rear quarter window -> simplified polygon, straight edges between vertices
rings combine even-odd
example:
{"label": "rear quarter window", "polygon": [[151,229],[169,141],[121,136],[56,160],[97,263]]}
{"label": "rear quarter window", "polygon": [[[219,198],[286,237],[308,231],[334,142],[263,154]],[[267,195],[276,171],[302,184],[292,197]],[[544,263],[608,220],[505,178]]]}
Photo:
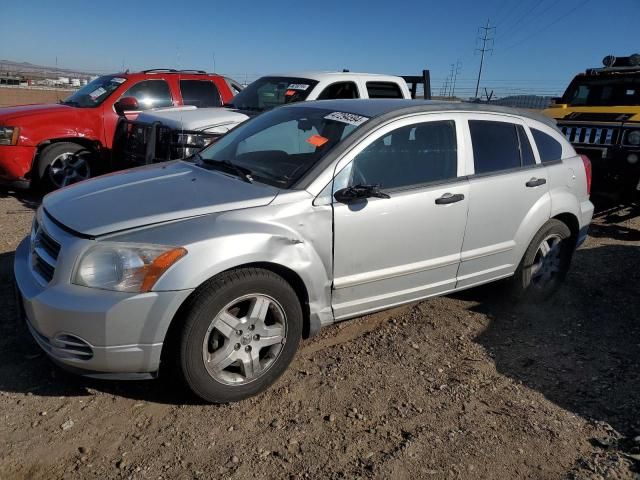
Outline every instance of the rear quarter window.
{"label": "rear quarter window", "polygon": [[561,160],[562,156],[562,144],[549,135],[541,131],[531,127],[531,131],[542,162],[543,163],[547,163]]}
{"label": "rear quarter window", "polygon": [[180,80],[180,87],[184,105],[192,105],[199,108],[212,107],[217,107],[221,106],[221,101],[219,92],[216,86],[212,81],[202,80]]}
{"label": "rear quarter window", "polygon": [[403,98],[402,92],[398,84],[391,82],[366,82],[367,93],[369,98]]}

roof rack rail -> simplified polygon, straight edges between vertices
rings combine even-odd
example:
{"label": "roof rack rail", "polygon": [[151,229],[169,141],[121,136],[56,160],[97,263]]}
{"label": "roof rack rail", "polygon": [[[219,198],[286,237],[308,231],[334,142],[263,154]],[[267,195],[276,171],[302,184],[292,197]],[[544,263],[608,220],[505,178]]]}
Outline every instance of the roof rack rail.
{"label": "roof rack rail", "polygon": [[590,68],[586,70],[586,74],[591,75],[595,75],[601,73],[627,72],[631,72],[640,71],[640,66],[624,66],[620,67],[610,67]]}
{"label": "roof rack rail", "polygon": [[207,74],[207,72],[202,70],[188,69],[184,69],[180,70],[168,68],[157,68],[155,69],[151,69],[143,70],[142,73],[180,73],[203,74]]}

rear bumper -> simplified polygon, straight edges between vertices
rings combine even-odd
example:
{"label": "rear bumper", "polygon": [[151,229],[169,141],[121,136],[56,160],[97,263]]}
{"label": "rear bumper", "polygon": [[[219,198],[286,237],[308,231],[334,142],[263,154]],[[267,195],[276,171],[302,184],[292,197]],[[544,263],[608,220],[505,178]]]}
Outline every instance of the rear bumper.
{"label": "rear bumper", "polygon": [[0,148],[0,182],[7,184],[15,184],[15,186],[24,185],[28,186],[29,182],[26,175],[30,172],[36,151],[36,147],[30,146],[10,146],[2,145]]}
{"label": "rear bumper", "polygon": [[589,227],[591,223],[594,211],[594,204],[589,200],[587,200],[580,203],[580,229],[578,235],[577,243],[577,247],[581,245],[587,239]]}

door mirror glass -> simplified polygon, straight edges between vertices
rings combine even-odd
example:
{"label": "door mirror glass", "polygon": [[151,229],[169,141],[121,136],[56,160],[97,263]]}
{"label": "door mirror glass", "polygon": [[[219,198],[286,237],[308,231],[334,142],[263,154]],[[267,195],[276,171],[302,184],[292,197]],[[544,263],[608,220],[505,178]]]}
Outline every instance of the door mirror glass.
{"label": "door mirror glass", "polygon": [[349,204],[361,200],[374,197],[375,198],[383,198],[387,199],[391,197],[380,190],[378,185],[359,185],[350,186],[339,190],[335,192],[334,197],[339,203]]}

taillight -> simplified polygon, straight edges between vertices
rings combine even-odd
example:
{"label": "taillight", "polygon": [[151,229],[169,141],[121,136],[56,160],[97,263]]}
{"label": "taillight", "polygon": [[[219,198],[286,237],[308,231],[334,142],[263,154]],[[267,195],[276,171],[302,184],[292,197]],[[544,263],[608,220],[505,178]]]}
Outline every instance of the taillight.
{"label": "taillight", "polygon": [[591,189],[592,179],[592,167],[590,159],[585,155],[580,155],[583,161],[584,166],[585,170],[587,187],[587,192],[590,196]]}

